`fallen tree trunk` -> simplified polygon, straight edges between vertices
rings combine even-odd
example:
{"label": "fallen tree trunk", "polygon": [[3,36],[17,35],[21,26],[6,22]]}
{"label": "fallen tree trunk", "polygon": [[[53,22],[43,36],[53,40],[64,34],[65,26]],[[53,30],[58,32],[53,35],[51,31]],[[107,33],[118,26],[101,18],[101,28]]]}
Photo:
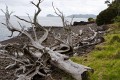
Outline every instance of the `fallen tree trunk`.
{"label": "fallen tree trunk", "polygon": [[[74,78],[77,80],[82,80],[83,75],[82,74],[87,71],[92,70],[91,68],[80,64],[75,63],[69,59],[69,57],[63,54],[61,54],[56,51],[51,50],[49,47],[45,47],[41,45],[38,45],[39,43],[36,45],[33,46],[36,47],[36,48],[41,50],[41,49],[45,51],[46,53],[50,55],[51,60],[50,61],[51,65],[53,65],[62,70],[68,73]],[[33,59],[33,61],[35,61],[34,58],[37,60],[38,59],[42,56],[40,55],[41,56],[36,56],[36,55],[31,53],[32,55],[32,56],[28,54],[30,52],[25,53],[27,52],[23,53],[26,55],[26,53],[30,60]],[[17,76],[20,78],[17,80],[22,80],[21,76]],[[26,75],[26,77],[24,77],[25,79],[30,77]],[[41,54],[40,52],[39,54]]]}
{"label": "fallen tree trunk", "polygon": [[[69,57],[63,54],[61,54],[56,51],[51,50],[49,47],[45,47],[36,42],[35,43],[33,42],[34,47],[35,47],[41,50],[45,50],[45,52],[47,52],[50,56],[51,60],[51,64],[55,66],[68,73],[72,75],[72,77],[76,79],[77,80],[82,80],[82,74],[87,71],[92,70],[91,68],[80,64],[75,63],[69,59]],[[39,55],[38,58],[40,57]]]}
{"label": "fallen tree trunk", "polygon": [[[77,80],[82,80],[82,74],[87,71],[92,70],[91,68],[80,64],[75,63],[69,59],[69,57],[65,55],[59,53],[51,50],[51,49],[47,47],[45,48],[44,49],[49,52],[47,52],[51,57],[51,64],[52,64],[57,67],[66,72],[72,75],[72,77],[76,79]],[[42,48],[44,47],[42,46],[41,46]]]}

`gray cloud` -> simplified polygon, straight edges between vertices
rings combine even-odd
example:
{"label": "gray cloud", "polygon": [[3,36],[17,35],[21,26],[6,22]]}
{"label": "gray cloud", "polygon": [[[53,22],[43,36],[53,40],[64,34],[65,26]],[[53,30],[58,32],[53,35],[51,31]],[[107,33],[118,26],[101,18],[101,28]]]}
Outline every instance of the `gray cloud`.
{"label": "gray cloud", "polygon": [[0,0],[0,4],[11,6],[19,6],[27,4],[24,2],[26,1],[18,0]]}
{"label": "gray cloud", "polygon": [[[51,13],[49,14],[54,14],[54,11],[52,7],[52,2],[54,2],[54,6],[58,8],[63,12],[64,12],[65,15],[76,14],[98,14],[100,11],[106,9],[104,8],[108,8],[107,7],[104,3],[105,0],[44,0],[43,3],[42,2],[40,6],[42,9],[42,13],[41,11],[40,15],[45,16],[45,15]],[[26,15],[26,13],[28,13],[32,15],[33,15],[36,8],[31,4],[30,3],[31,0],[0,0],[0,7],[1,9],[5,9],[5,4],[9,6],[9,8],[11,11],[15,11],[15,14],[18,15]],[[38,0],[34,0],[32,1],[36,1]],[[0,15],[2,14],[0,11]]]}

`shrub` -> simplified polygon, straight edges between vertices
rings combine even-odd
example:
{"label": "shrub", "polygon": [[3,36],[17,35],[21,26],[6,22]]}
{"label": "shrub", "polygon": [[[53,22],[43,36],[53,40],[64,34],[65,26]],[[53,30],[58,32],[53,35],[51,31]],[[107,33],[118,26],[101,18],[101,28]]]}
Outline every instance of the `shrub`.
{"label": "shrub", "polygon": [[94,19],[90,17],[89,19],[88,17],[88,22],[91,22],[96,21]]}
{"label": "shrub", "polygon": [[[101,12],[99,14],[97,17],[96,22],[98,26],[105,24],[109,24],[114,22],[114,18],[116,21],[115,17],[119,15],[119,10],[118,12],[120,5],[120,3],[119,3],[115,1],[113,3],[112,1],[112,5],[111,3],[108,8]],[[118,16],[117,19],[119,22]]]}
{"label": "shrub", "polygon": [[114,9],[112,9],[109,8],[105,10],[100,13],[97,17],[96,22],[98,26],[105,24],[109,24],[115,21],[112,20],[117,16],[117,12],[116,9],[112,8]]}
{"label": "shrub", "polygon": [[110,28],[106,31],[109,33],[119,34],[120,32],[120,22],[116,22],[107,26],[110,26],[107,28]]}
{"label": "shrub", "polygon": [[113,22],[120,22],[120,16],[116,16],[113,20],[115,21]]}
{"label": "shrub", "polygon": [[114,35],[110,41],[110,44],[114,43],[115,41],[120,42],[120,37],[115,35],[115,37]]}

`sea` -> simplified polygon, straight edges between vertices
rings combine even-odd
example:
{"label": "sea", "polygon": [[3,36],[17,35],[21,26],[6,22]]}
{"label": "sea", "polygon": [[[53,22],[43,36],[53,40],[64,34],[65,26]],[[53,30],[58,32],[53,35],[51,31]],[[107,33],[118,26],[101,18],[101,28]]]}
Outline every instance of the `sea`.
{"label": "sea", "polygon": [[[59,17],[38,17],[38,20],[41,25],[47,27],[52,27],[53,26],[60,27],[64,26],[62,24],[61,18]],[[7,28],[7,27],[1,24],[1,23],[5,23],[5,17],[4,16],[0,16],[0,42],[1,41],[8,39],[9,39],[18,35],[18,34],[16,31],[12,37],[7,37],[11,35],[11,33]],[[19,24],[20,23],[23,27],[24,25],[25,29],[27,29],[32,26],[30,24],[20,20],[13,16],[12,16],[10,21],[14,27],[19,28],[21,28]],[[74,21],[78,21],[76,22],[81,21],[87,21],[87,18],[73,18],[72,24]],[[68,23],[71,22],[72,18],[66,17],[65,19]],[[25,19],[28,20],[30,19],[26,16],[22,16],[20,17]],[[32,16],[31,18],[33,18]]]}

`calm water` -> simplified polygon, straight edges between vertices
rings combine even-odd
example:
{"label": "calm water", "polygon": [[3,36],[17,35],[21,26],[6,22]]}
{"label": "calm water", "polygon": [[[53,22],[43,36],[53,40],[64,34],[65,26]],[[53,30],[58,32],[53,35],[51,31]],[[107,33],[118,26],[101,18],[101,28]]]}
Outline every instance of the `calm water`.
{"label": "calm water", "polygon": [[[56,27],[62,26],[62,23],[60,18],[58,17],[39,17],[38,19],[40,24],[43,26],[58,26]],[[0,41],[2,41],[10,38],[11,37],[7,37],[10,36],[10,31],[6,30],[8,29],[0,23]],[[31,25],[25,22],[21,21],[20,21],[14,17],[11,17],[11,23],[16,27],[20,28],[18,22],[18,20],[21,24],[22,25],[27,27],[25,28],[31,27]],[[75,18],[74,17],[73,22],[76,21],[87,21],[87,18]],[[0,17],[0,22],[5,22],[5,17],[1,16]],[[71,20],[71,18],[66,18],[66,20],[70,22]],[[28,19],[27,17],[23,17],[21,18]],[[18,35],[16,34],[18,33],[14,33],[14,36]]]}

